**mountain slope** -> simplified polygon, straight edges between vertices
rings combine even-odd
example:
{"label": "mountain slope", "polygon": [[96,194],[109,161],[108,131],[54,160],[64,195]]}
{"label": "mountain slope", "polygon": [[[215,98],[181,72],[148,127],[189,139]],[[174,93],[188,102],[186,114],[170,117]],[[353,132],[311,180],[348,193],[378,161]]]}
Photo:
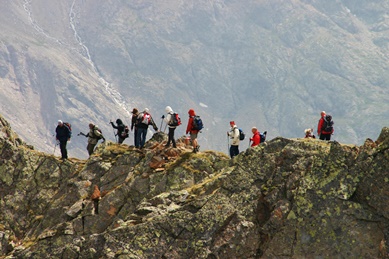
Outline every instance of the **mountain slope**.
{"label": "mountain slope", "polygon": [[[268,130],[270,139],[279,135],[287,137],[301,137],[305,128],[315,127],[321,110],[325,110],[333,115],[336,125],[334,138],[345,143],[361,144],[366,137],[376,137],[388,118],[388,35],[387,1],[280,1],[179,1],[157,2],[148,0],[125,2],[106,1],[98,4],[93,0],[56,2],[44,0],[18,2],[8,1],[0,7],[5,15],[1,17],[0,48],[1,111],[14,124],[21,136],[42,150],[49,152],[54,145],[52,134],[57,119],[70,120],[76,129],[76,133],[85,129],[90,121],[99,124],[110,139],[114,140],[108,122],[119,117],[129,123],[132,107],[149,108],[158,122],[168,104],[185,118],[189,108],[194,108],[205,120],[206,128],[199,138],[204,147],[225,151],[227,143],[224,133],[231,119],[248,132],[252,126],[257,126],[261,131]],[[86,157],[85,140],[74,139],[69,147],[71,156]],[[176,135],[184,134],[184,130],[179,128]]]}
{"label": "mountain slope", "polygon": [[388,163],[389,129],[384,128],[376,142],[369,139],[360,147],[309,139],[293,139],[278,138],[242,153],[232,160],[219,152],[209,151],[193,154],[182,141],[178,141],[178,149],[164,149],[163,145],[167,139],[166,134],[158,133],[148,142],[145,149],[141,151],[128,146],[109,143],[100,146],[96,154],[87,160],[71,159],[64,163],[53,156],[32,150],[18,138],[4,119],[0,117],[0,198],[0,258],[112,258],[116,257],[139,258],[303,258],[311,257],[388,258],[388,199],[385,193],[388,187],[387,174]]}

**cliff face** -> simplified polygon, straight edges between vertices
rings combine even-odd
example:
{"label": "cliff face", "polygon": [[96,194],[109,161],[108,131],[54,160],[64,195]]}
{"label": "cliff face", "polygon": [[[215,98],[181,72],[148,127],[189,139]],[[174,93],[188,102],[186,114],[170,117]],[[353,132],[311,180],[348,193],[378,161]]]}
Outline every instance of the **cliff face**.
{"label": "cliff face", "polygon": [[232,160],[222,153],[205,151],[195,154],[179,139],[177,149],[165,149],[163,145],[167,137],[162,133],[156,133],[143,150],[136,150],[131,147],[109,143],[100,146],[94,155],[87,160],[72,159],[63,163],[56,157],[36,151],[19,140],[6,121],[1,118],[0,139],[0,258],[259,258],[295,258],[319,256],[325,258],[367,258],[388,257],[389,199],[386,194],[389,187],[388,169],[389,161],[389,128],[384,128],[376,141],[367,139],[364,145],[359,147],[310,139],[289,139],[278,137],[256,147],[247,150]]}

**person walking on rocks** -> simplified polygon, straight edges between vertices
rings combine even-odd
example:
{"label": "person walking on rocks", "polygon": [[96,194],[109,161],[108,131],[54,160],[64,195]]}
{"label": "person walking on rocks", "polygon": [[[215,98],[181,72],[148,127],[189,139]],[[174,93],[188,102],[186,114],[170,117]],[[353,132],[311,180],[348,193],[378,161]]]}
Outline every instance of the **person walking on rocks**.
{"label": "person walking on rocks", "polygon": [[92,123],[90,123],[89,126],[89,132],[84,136],[87,137],[88,137],[88,141],[87,150],[90,157],[93,154],[95,147],[100,139],[103,139],[103,142],[105,142],[105,139],[101,131],[98,127],[98,126]]}
{"label": "person walking on rocks", "polygon": [[138,129],[137,136],[137,143],[136,147],[141,149],[143,148],[145,144],[148,127],[150,125],[152,125],[154,130],[158,132],[158,128],[155,123],[150,113],[148,108],[145,108],[143,112],[138,115],[137,120],[137,124],[136,124]]}
{"label": "person walking on rocks", "polygon": [[139,114],[139,112],[137,108],[133,108],[132,114],[131,125],[131,131],[134,131],[134,145],[135,147],[139,147],[139,143],[136,141],[138,140],[137,137],[137,130],[138,132],[137,128],[136,123],[137,125],[137,118]]}
{"label": "person walking on rocks", "polygon": [[170,145],[171,142],[172,144],[174,149],[175,148],[177,147],[176,144],[174,137],[174,133],[177,126],[177,125],[174,124],[173,119],[174,113],[171,107],[170,106],[166,106],[165,110],[167,114],[167,115],[164,119],[167,124],[169,129],[168,136],[168,140],[166,145],[165,146],[165,147],[169,147]]}
{"label": "person walking on rocks", "polygon": [[251,139],[250,137],[250,142],[252,142],[251,147],[252,147],[256,146],[260,144],[260,133],[256,127],[253,127],[252,130],[253,135]]}
{"label": "person walking on rocks", "polygon": [[239,130],[237,126],[234,121],[230,121],[230,124],[231,128],[229,132],[227,132],[227,134],[230,138],[232,141],[230,147],[230,157],[232,158],[237,155],[239,154],[239,150],[240,134]]}
{"label": "person walking on rocks", "polygon": [[[186,134],[190,133],[190,138],[192,143],[193,149],[193,153],[197,153],[199,151],[200,145],[198,145],[198,141],[197,140],[198,134],[202,127],[199,129],[199,125],[198,127],[195,122],[195,118],[197,118],[200,116],[197,116],[193,108],[188,111],[189,117],[188,123],[187,125]],[[201,123],[202,125],[202,120]]]}
{"label": "person walking on rocks", "polygon": [[68,159],[67,148],[66,148],[68,140],[69,142],[71,138],[71,130],[68,126],[64,124],[62,120],[58,120],[58,124],[56,128],[56,140],[59,141],[60,149],[61,153],[61,157],[63,161],[67,161],[65,160]]}
{"label": "person walking on rocks", "polygon": [[118,137],[118,143],[121,144],[125,139],[124,134],[123,134],[125,130],[125,126],[121,119],[117,119],[116,122],[117,125],[115,125],[111,120],[110,123],[114,129],[117,129],[117,134],[116,134]]}

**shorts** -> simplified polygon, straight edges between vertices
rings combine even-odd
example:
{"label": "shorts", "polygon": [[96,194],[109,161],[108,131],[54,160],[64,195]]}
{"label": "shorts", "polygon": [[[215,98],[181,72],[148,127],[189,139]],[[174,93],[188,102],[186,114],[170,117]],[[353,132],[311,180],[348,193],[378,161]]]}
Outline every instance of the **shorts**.
{"label": "shorts", "polygon": [[197,137],[198,133],[190,133],[190,137],[192,141],[196,139],[197,139]]}

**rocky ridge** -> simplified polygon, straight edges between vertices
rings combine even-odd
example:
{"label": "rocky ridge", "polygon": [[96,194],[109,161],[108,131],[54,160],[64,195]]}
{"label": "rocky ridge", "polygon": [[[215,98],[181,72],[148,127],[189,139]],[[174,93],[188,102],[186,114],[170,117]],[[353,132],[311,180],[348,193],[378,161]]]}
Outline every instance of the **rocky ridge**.
{"label": "rocky ridge", "polygon": [[387,258],[388,253],[389,199],[386,194],[389,186],[388,170],[389,158],[389,128],[383,128],[377,141],[367,139],[362,147],[309,139],[289,139],[277,137],[257,147],[248,149],[232,160],[222,153],[210,151],[193,154],[180,138],[177,149],[166,149],[163,145],[168,137],[163,133],[156,133],[143,150],[137,150],[130,146],[111,143],[100,145],[95,155],[87,160],[71,159],[63,163],[57,157],[36,151],[18,138],[6,120],[0,118],[0,258],[259,258]]}

